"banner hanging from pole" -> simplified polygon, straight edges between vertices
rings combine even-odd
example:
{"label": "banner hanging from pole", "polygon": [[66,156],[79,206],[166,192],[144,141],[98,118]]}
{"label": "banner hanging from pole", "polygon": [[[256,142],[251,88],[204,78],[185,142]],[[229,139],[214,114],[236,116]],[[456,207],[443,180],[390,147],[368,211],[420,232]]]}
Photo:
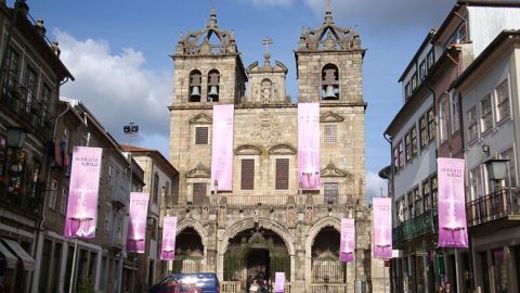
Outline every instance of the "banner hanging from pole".
{"label": "banner hanging from pole", "polygon": [[391,203],[392,202],[391,198],[372,198],[373,217],[372,236],[373,238],[372,245],[373,257],[381,259],[390,259],[392,256],[392,226]]}
{"label": "banner hanging from pole", "polygon": [[165,261],[171,260],[171,261],[175,260],[175,255],[176,235],[177,221],[177,217],[164,217],[163,224],[163,234],[162,241],[161,252],[160,256],[161,260],[167,260]]}
{"label": "banner hanging from pole", "polygon": [[211,165],[211,179],[210,186],[212,191],[232,191],[233,163],[233,146],[234,124],[234,105],[213,105],[213,119],[212,142]]}
{"label": "banner hanging from pole", "polygon": [[285,273],[283,272],[276,272],[275,274],[275,278],[274,293],[285,293]]}
{"label": "banner hanging from pole", "polygon": [[305,190],[320,190],[320,127],[319,123],[320,115],[320,103],[298,103],[298,175],[300,187]]}
{"label": "banner hanging from pole", "polygon": [[340,262],[351,262],[354,260],[355,246],[355,223],[354,219],[348,218],[342,218],[341,221],[340,249]]}
{"label": "banner hanging from pole", "polygon": [[74,147],[73,153],[69,191],[64,233],[64,237],[69,238],[81,238],[90,239],[95,238],[95,234],[97,219],[97,208],[102,152],[102,148],[86,147]]}
{"label": "banner hanging from pole", "polygon": [[451,158],[437,158],[437,164],[438,168],[437,172],[438,176],[438,210],[439,232],[438,246],[445,248],[468,248],[467,220],[466,216],[464,182],[464,160]]}
{"label": "banner hanging from pole", "polygon": [[146,232],[149,195],[148,193],[135,192],[131,192],[130,197],[129,218],[128,233],[126,247],[126,251],[128,252],[145,253],[145,248]]}

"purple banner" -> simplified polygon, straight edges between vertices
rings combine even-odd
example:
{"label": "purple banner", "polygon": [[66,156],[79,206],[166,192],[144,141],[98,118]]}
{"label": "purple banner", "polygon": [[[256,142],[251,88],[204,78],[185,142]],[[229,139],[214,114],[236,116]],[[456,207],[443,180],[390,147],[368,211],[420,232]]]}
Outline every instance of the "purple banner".
{"label": "purple banner", "polygon": [[95,238],[95,234],[97,219],[97,206],[102,152],[102,148],[80,147],[74,147],[73,152],[72,165],[69,189],[69,193],[66,217],[64,233],[64,237],[69,238],[83,238],[90,239]]}
{"label": "purple banner", "polygon": [[211,190],[215,191],[215,182],[218,186],[218,191],[232,191],[233,161],[233,141],[234,119],[234,105],[213,105],[213,119],[212,142],[211,167]]}
{"label": "purple banner", "polygon": [[392,256],[392,226],[391,203],[391,198],[373,198],[372,202],[373,208],[373,228],[372,226],[373,239],[372,243],[373,255],[375,258],[386,259],[390,259]]}
{"label": "purple banner", "polygon": [[298,103],[298,171],[300,187],[305,190],[320,190],[320,126],[319,122],[320,116],[320,107],[319,103]]}
{"label": "purple banner", "polygon": [[348,218],[341,218],[341,225],[340,248],[340,254],[339,252],[341,262],[351,262],[354,260],[355,246],[355,224],[354,219]]}
{"label": "purple banner", "polygon": [[275,274],[275,278],[274,293],[284,293],[285,291],[285,273],[283,272],[276,272]]}
{"label": "purple banner", "polygon": [[439,232],[438,246],[446,248],[468,248],[468,243],[467,224],[465,204],[464,177],[464,159],[442,158],[437,158],[438,170],[438,210]]}
{"label": "purple banner", "polygon": [[160,256],[161,260],[175,260],[175,248],[177,221],[177,217],[164,217],[163,224],[163,232],[161,252]]}
{"label": "purple banner", "polygon": [[145,253],[146,228],[147,222],[146,224],[147,217],[149,197],[148,193],[131,192],[130,197],[129,218],[128,233],[126,247],[126,251],[128,252]]}

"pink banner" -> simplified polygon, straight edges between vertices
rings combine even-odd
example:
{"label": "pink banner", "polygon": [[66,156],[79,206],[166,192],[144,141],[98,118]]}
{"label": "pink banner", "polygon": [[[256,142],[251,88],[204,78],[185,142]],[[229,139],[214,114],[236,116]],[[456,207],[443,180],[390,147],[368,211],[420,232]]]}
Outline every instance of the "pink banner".
{"label": "pink banner", "polygon": [[373,239],[372,243],[373,255],[375,258],[386,259],[390,259],[392,256],[392,226],[391,203],[391,198],[372,198],[373,214],[373,220],[372,235]]}
{"label": "pink banner", "polygon": [[274,293],[284,293],[285,291],[285,273],[283,272],[276,272],[275,274],[275,278]]}
{"label": "pink banner", "polygon": [[126,247],[126,251],[128,252],[145,253],[145,248],[146,233],[149,193],[131,192],[130,197],[129,218],[128,233]]}
{"label": "pink banner", "polygon": [[355,248],[355,224],[354,219],[348,218],[341,218],[341,225],[340,248],[340,252],[339,254],[341,262],[351,262],[354,260]]}
{"label": "pink banner", "polygon": [[437,158],[438,170],[438,209],[439,235],[438,246],[446,248],[468,248],[468,243],[467,224],[465,204],[464,177],[464,159],[442,158]]}
{"label": "pink banner", "polygon": [[320,190],[320,126],[319,122],[320,114],[320,107],[319,103],[298,103],[298,171],[300,187],[305,190]]}
{"label": "pink banner", "polygon": [[233,141],[234,119],[234,105],[213,105],[213,119],[212,142],[211,175],[211,191],[215,190],[215,182],[218,186],[218,191],[232,191],[233,161]]}
{"label": "pink banner", "polygon": [[97,219],[97,210],[98,194],[102,154],[102,148],[80,147],[74,147],[73,152],[72,165],[69,189],[69,193],[64,233],[64,237],[69,238],[83,238],[90,239],[95,238],[95,234]]}
{"label": "pink banner", "polygon": [[175,260],[175,248],[177,221],[177,217],[164,217],[163,224],[163,232],[161,252],[160,256],[161,260]]}

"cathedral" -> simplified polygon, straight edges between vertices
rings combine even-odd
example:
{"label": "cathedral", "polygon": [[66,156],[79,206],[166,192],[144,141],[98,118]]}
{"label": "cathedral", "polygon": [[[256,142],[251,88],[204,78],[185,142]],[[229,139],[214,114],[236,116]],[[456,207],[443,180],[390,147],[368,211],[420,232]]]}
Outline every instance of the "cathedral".
{"label": "cathedral", "polygon": [[[282,62],[272,60],[268,47],[272,41],[266,37],[264,60],[244,66],[233,31],[221,29],[215,9],[212,9],[206,28],[180,36],[172,57],[174,64],[173,95],[170,106],[170,161],[179,172],[178,193],[174,203],[164,208],[163,215],[178,216],[176,259],[165,268],[168,272],[216,272],[224,292],[244,292],[249,281],[255,279],[273,280],[274,272],[286,272],[286,292],[385,292],[389,286],[384,262],[371,257],[371,213],[365,202],[365,143],[364,132],[366,104],[363,97],[362,65],[365,52],[358,33],[354,29],[338,26],[334,21],[331,9],[326,9],[323,23],[318,28],[302,30],[295,53],[299,95],[295,100],[287,96],[285,82],[288,69]],[[302,187],[298,172],[298,110],[301,103],[315,103],[319,109],[319,169],[315,172],[320,181],[319,187],[311,190]],[[339,262],[340,218],[355,218],[356,243],[353,263]],[[221,168],[214,158],[221,155],[212,144],[228,132],[231,138],[228,149],[232,171],[228,182],[212,179],[214,171]],[[223,105],[232,106],[232,122],[228,129],[217,126],[215,108]]]}

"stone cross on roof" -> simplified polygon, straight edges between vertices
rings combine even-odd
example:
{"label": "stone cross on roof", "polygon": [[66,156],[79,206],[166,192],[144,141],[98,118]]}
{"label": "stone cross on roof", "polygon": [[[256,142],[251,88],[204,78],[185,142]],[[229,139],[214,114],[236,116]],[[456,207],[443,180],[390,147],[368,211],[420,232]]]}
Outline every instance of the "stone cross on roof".
{"label": "stone cross on roof", "polygon": [[263,41],[262,43],[265,47],[265,51],[264,56],[266,65],[268,62],[269,64],[269,62],[271,55],[269,51],[269,46],[273,44],[272,40],[268,35]]}
{"label": "stone cross on roof", "polygon": [[331,0],[325,0],[325,11],[327,12],[331,12],[332,8],[332,4]]}

